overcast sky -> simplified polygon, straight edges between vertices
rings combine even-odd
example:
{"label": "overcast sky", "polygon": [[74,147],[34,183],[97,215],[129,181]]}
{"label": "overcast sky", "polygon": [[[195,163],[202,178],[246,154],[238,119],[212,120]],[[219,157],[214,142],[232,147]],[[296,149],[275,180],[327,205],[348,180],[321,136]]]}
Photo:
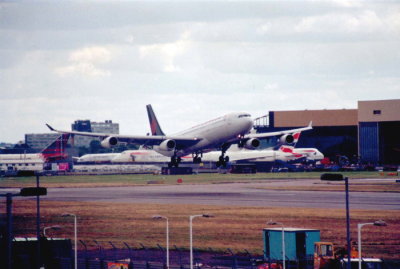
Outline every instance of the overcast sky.
{"label": "overcast sky", "polygon": [[356,108],[358,100],[400,99],[400,1],[142,1],[81,1],[15,2],[0,2],[0,141],[13,143],[24,139],[24,133],[47,133],[46,122],[60,129],[71,129],[71,123],[78,119],[97,121],[112,120],[120,124],[120,133],[144,135],[149,129],[145,105],[151,102],[165,133],[173,133],[229,112],[244,111],[251,113],[254,118],[276,110],[330,109]]}

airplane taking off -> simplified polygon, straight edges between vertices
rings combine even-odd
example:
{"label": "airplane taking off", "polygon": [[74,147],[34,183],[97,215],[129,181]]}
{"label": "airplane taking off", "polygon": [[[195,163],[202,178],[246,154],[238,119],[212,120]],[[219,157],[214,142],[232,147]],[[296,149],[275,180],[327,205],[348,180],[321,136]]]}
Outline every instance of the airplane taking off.
{"label": "airplane taking off", "polygon": [[231,113],[198,125],[182,132],[172,135],[165,135],[161,128],[153,111],[151,105],[147,105],[147,109],[151,130],[151,136],[132,136],[112,134],[57,130],[46,124],[50,130],[61,133],[86,136],[98,137],[102,138],[101,145],[107,148],[117,145],[118,141],[130,143],[134,143],[149,146],[153,146],[153,149],[159,153],[170,158],[169,167],[178,166],[184,156],[192,154],[194,163],[200,163],[203,153],[216,149],[221,151],[218,161],[221,165],[225,165],[230,159],[224,154],[232,144],[238,144],[240,148],[253,149],[257,149],[260,145],[260,139],[265,139],[269,137],[281,136],[280,141],[287,143],[292,143],[294,139],[292,133],[299,132],[312,129],[311,123],[306,127],[295,129],[266,133],[253,134],[249,132],[253,126],[253,121],[250,114],[242,112],[238,113]]}

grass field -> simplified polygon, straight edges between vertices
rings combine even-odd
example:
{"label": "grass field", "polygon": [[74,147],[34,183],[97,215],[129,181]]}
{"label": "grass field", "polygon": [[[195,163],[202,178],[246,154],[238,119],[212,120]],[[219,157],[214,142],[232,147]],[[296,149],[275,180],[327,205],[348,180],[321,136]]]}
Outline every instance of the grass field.
{"label": "grass field", "polygon": [[[189,243],[189,215],[212,213],[216,218],[199,218],[194,220],[194,247],[205,249],[211,247],[222,251],[229,248],[239,252],[246,248],[253,253],[261,254],[263,245],[262,238],[262,230],[270,219],[284,223],[286,227],[312,228],[321,230],[321,240],[334,242],[338,246],[345,246],[345,210],[290,208],[218,206],[138,204],[41,201],[42,226],[63,225],[62,231],[48,231],[48,234],[58,237],[73,237],[73,221],[59,216],[65,212],[78,214],[79,239],[84,240],[90,247],[94,247],[93,238],[110,248],[109,241],[122,248],[124,242],[138,248],[140,242],[149,247],[156,247],[156,243],[164,245],[165,232],[165,222],[151,219],[152,215],[166,215],[170,220],[170,230],[171,244],[188,249]],[[41,177],[41,186],[49,187],[92,187],[146,185],[150,183],[167,184],[177,184],[177,179],[182,178],[184,184],[220,184],[228,182],[270,182],[268,189],[322,190],[343,191],[343,183],[319,181],[320,173],[260,173],[252,175],[212,174],[186,175],[182,176],[140,175],[76,176]],[[351,237],[357,239],[357,223],[369,222],[380,219],[385,220],[389,226],[385,227],[364,226],[363,231],[363,254],[391,259],[400,257],[400,211],[351,210]],[[395,183],[394,177],[381,176],[378,172],[342,173],[350,178],[350,191],[383,191],[400,192],[399,183]],[[35,236],[35,201],[15,199],[13,206],[16,236]],[[35,178],[0,178],[0,187],[26,187],[35,185]],[[283,188],[278,182],[289,179],[296,183],[299,178],[316,179],[307,187],[300,184],[286,184]],[[367,182],[352,179],[365,178],[378,179]],[[5,209],[5,202],[1,199],[0,206]]]}
{"label": "grass field", "polygon": [[[95,248],[94,239],[102,243],[106,248],[110,248],[109,241],[123,249],[123,241],[134,247],[139,247],[139,242],[148,247],[156,247],[157,243],[161,245],[165,245],[165,221],[151,219],[155,215],[163,215],[168,217],[170,222],[170,240],[172,245],[185,248],[189,248],[189,216],[197,214],[213,214],[215,218],[195,218],[194,223],[194,244],[196,248],[206,249],[210,247],[222,251],[230,248],[237,252],[246,249],[253,253],[261,254],[263,246],[262,237],[262,229],[267,227],[266,222],[270,219],[281,222],[287,227],[312,228],[321,230],[321,240],[334,242],[338,246],[344,246],[346,230],[345,210],[319,209],[282,208],[179,205],[130,204],[63,202],[42,201],[41,205],[42,227],[57,225],[64,226],[61,231],[47,231],[48,235],[73,238],[73,220],[64,218],[59,215],[65,212],[75,213],[78,217],[78,227],[79,239],[84,240],[90,247]],[[356,241],[357,235],[356,223],[370,222],[375,220],[382,219],[389,223],[387,227],[364,226],[363,231],[363,252],[369,256],[383,257],[391,259],[400,257],[400,215],[398,211],[351,210],[351,235]],[[35,236],[35,202],[18,200],[14,204],[16,235],[23,236]]]}
{"label": "grass field", "polygon": [[[298,173],[268,173],[246,174],[205,174],[174,176],[157,175],[147,174],[119,175],[92,175],[70,176],[44,176],[40,178],[41,185],[45,187],[94,187],[117,186],[123,186],[146,185],[150,183],[167,184],[178,184],[177,179],[181,178],[184,184],[213,184],[235,182],[267,182],[271,180],[304,179],[320,179],[321,172],[300,172]],[[342,175],[349,177],[351,184],[355,186],[357,191],[376,191],[375,186],[380,185],[378,191],[383,191],[400,192],[400,184],[385,181],[372,183],[373,187],[365,187],[369,184],[364,184],[352,183],[351,179],[367,178],[378,179],[385,179],[389,178],[394,179],[399,177],[387,176],[383,176],[378,172],[346,172]],[[35,177],[20,177],[16,178],[4,178],[0,179],[0,187],[21,187],[34,186],[36,181]],[[320,184],[320,182],[313,187],[313,190],[324,190],[326,186],[331,190],[342,190],[341,183],[336,183]],[[303,188],[293,187],[294,190],[301,190]]]}

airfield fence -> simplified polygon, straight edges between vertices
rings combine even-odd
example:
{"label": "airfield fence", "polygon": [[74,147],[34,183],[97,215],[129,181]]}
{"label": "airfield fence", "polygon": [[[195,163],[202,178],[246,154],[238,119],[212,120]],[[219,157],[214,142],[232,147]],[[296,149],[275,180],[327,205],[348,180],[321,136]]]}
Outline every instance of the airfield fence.
{"label": "airfield fence", "polygon": [[[84,250],[80,251],[78,257],[78,268],[87,269],[102,269],[107,268],[107,263],[113,263],[118,264],[118,262],[128,264],[128,268],[143,269],[161,269],[166,268],[166,249],[158,244],[156,248],[149,248],[140,243],[140,248],[133,248],[124,242],[124,248],[117,248],[112,242],[108,242],[107,248],[95,241],[97,249],[87,250],[86,243],[81,241],[81,243],[84,247]],[[248,251],[240,254],[235,254],[229,249],[224,253],[217,252],[212,249],[205,251],[200,251],[194,248],[194,262],[195,268],[221,268],[244,269],[256,269],[255,260],[263,257],[252,256]],[[170,268],[175,269],[188,269],[190,264],[189,255],[189,251],[173,246],[169,250],[170,260]]]}
{"label": "airfield fence", "polygon": [[[94,240],[88,242],[80,241],[80,247],[78,250],[78,269],[166,269],[166,249],[158,244],[156,248],[149,248],[140,243],[140,247],[133,248],[126,243],[121,247],[117,247],[111,242],[98,242]],[[265,266],[265,261],[263,256],[257,256],[253,255],[246,250],[236,253],[228,248],[223,252],[218,252],[210,248],[207,250],[202,250],[194,249],[194,269],[258,269],[277,268],[273,266]],[[170,269],[190,269],[189,250],[172,246],[170,249]],[[74,268],[74,257],[72,249],[68,257],[53,255],[44,256],[45,268],[58,269],[70,269]],[[313,268],[313,257],[308,257],[308,259],[286,262],[286,269],[304,269]],[[36,268],[33,256],[24,255],[13,261],[13,268]],[[399,268],[400,261],[394,261],[385,264],[387,269]],[[45,253],[54,253],[54,249]],[[273,264],[278,261],[268,261]],[[56,250],[55,253],[61,253]],[[89,245],[90,249],[86,246]]]}
{"label": "airfield fence", "polygon": [[[134,248],[125,243],[123,248],[116,247],[112,242],[102,243],[102,244],[94,240],[90,242],[79,241],[83,247],[78,252],[78,269],[107,269],[114,265],[113,268],[142,269],[162,269],[167,268],[166,263],[166,249],[158,244],[156,248],[149,248],[140,243],[140,248]],[[207,251],[194,249],[194,268],[199,269],[203,268],[226,269],[257,269],[257,260],[262,260],[262,256],[256,256],[252,255],[246,250],[240,253],[235,253],[229,249],[222,253],[209,248]],[[190,269],[189,250],[179,248],[176,246],[172,246],[169,251],[170,259],[170,269]],[[53,264],[52,268],[69,269],[73,267],[73,256],[70,260],[65,258],[59,259],[55,258]],[[93,241],[96,247],[95,249],[88,249],[87,245],[93,245]]]}

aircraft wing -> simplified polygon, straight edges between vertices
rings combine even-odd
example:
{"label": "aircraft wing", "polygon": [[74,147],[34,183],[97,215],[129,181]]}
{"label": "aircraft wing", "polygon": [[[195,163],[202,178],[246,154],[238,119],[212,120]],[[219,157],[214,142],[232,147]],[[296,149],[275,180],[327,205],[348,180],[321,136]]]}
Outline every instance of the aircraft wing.
{"label": "aircraft wing", "polygon": [[277,136],[288,134],[291,134],[308,130],[311,130],[312,128],[312,123],[311,121],[307,127],[285,130],[273,132],[262,133],[252,134],[248,134],[243,137],[245,139],[257,138],[260,139]]}
{"label": "aircraft wing", "polygon": [[110,138],[111,137],[116,138],[119,142],[123,142],[136,144],[147,145],[158,145],[162,142],[168,139],[173,139],[176,143],[176,148],[178,149],[183,148],[194,145],[201,141],[203,139],[194,137],[168,136],[162,136],[158,135],[150,136],[132,136],[115,134],[99,133],[88,132],[72,131],[67,131],[59,130],[55,129],[48,124],[46,125],[50,130],[55,132],[76,135],[84,136],[95,137],[102,139]]}

